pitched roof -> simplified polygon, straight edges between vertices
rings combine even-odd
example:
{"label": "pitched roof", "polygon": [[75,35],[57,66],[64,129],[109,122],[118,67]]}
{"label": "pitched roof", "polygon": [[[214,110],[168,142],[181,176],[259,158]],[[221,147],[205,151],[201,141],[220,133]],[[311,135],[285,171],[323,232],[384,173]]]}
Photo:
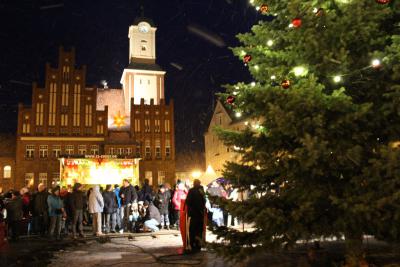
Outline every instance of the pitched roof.
{"label": "pitched roof", "polygon": [[231,124],[242,121],[243,120],[247,118],[243,116],[242,116],[238,118],[235,114],[237,113],[233,110],[232,106],[229,106],[220,100],[217,100],[217,102],[219,102],[229,116],[232,121],[231,120]]}
{"label": "pitched roof", "polygon": [[153,20],[149,18],[142,16],[138,17],[137,16],[134,20],[133,25],[137,25],[141,22],[148,22],[146,23],[150,24],[151,27],[155,27],[155,24]]}
{"label": "pitched roof", "polygon": [[142,63],[132,62],[128,65],[127,69],[137,69],[142,70],[159,71],[163,71],[163,70],[159,65],[155,63],[154,64]]}

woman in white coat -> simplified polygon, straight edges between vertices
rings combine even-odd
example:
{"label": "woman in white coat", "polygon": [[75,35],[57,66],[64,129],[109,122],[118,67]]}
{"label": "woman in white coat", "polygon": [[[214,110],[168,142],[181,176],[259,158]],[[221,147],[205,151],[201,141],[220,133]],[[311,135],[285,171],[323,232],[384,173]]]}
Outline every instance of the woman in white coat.
{"label": "woman in white coat", "polygon": [[93,234],[97,236],[103,235],[102,230],[101,214],[102,214],[104,207],[104,203],[102,194],[100,193],[99,186],[97,185],[95,186],[94,186],[92,191],[89,196],[88,207],[89,205],[89,213],[91,213],[93,217],[93,225],[92,223],[93,230]]}

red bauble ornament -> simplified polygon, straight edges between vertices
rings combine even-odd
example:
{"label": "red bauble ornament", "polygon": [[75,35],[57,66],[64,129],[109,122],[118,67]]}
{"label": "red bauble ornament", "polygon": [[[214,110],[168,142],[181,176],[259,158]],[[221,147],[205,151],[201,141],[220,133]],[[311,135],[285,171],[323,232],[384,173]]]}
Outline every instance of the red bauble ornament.
{"label": "red bauble ornament", "polygon": [[292,21],[292,23],[293,27],[297,28],[301,27],[302,23],[302,19],[300,18],[294,18]]}
{"label": "red bauble ornament", "polygon": [[391,2],[391,0],[374,0],[377,2],[375,3],[382,4],[387,4]]}
{"label": "red bauble ornament", "polygon": [[246,64],[252,60],[252,56],[247,54],[247,56],[246,54],[243,58],[243,62]]}
{"label": "red bauble ornament", "polygon": [[227,97],[226,102],[231,105],[235,102],[235,97],[231,95]]}
{"label": "red bauble ornament", "polygon": [[286,79],[282,81],[281,84],[282,88],[287,89],[289,88],[291,84],[289,80]]}
{"label": "red bauble ornament", "polygon": [[262,4],[260,7],[260,12],[265,15],[269,10],[269,8],[267,4]]}

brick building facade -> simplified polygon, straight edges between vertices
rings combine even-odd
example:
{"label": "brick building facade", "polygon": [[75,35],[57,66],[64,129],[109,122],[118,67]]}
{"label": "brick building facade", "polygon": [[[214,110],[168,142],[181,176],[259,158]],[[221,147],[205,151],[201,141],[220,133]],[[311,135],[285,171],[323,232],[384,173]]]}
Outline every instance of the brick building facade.
{"label": "brick building facade", "polygon": [[[32,92],[32,106],[19,105],[18,114],[18,123],[15,159],[9,157],[12,176],[5,188],[10,187],[19,188],[26,185],[35,186],[39,183],[44,183],[49,186],[60,179],[60,157],[82,157],[86,155],[116,155],[123,158],[141,158],[139,165],[139,178],[141,182],[147,177],[153,185],[168,182],[173,183],[175,176],[174,104],[172,100],[166,105],[164,98],[164,72],[155,63],[155,28],[147,22],[141,22],[130,27],[131,45],[142,45],[139,52],[151,47],[150,59],[144,59],[140,56],[131,57],[129,66],[125,69],[121,81],[123,89],[94,88],[86,85],[86,67],[75,68],[75,49],[67,51],[60,47],[58,66],[53,67],[46,63],[45,84],[41,87],[34,82]],[[140,39],[142,35],[153,41],[152,45]],[[150,30],[154,35],[150,38],[146,37]],[[133,96],[141,96],[140,101],[136,100]],[[138,49],[131,46],[132,51]],[[4,158],[0,163],[7,162]],[[147,87],[141,87],[144,82]],[[142,53],[144,58],[148,55]],[[143,24],[147,27],[144,31]]]}

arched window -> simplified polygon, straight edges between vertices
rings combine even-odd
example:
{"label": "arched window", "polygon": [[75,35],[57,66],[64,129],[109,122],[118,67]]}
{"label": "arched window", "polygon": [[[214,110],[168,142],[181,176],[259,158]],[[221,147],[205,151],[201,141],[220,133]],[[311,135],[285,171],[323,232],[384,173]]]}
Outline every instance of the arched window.
{"label": "arched window", "polygon": [[11,177],[11,166],[8,165],[4,167],[3,170],[3,178],[6,179],[12,178]]}

